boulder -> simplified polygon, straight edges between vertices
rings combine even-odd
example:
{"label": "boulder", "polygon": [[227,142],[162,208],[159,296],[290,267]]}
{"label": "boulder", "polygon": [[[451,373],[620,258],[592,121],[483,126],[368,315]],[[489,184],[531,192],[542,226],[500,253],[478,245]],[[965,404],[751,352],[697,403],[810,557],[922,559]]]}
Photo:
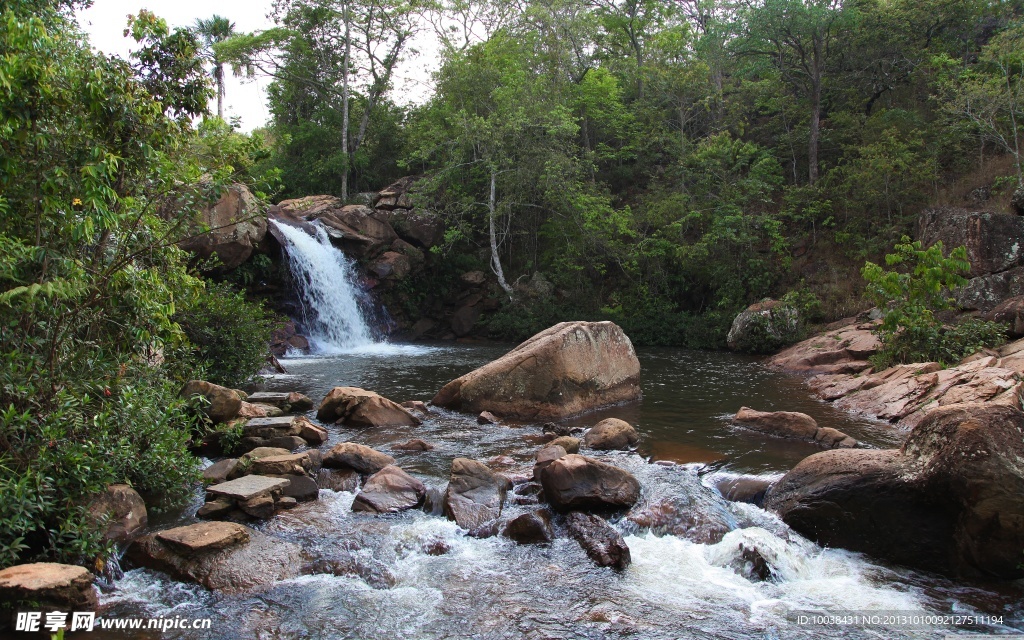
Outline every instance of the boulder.
{"label": "boulder", "polygon": [[[298,576],[303,555],[296,544],[276,539],[244,526],[223,522],[204,523],[228,527],[218,536],[210,536],[211,541],[220,541],[193,551],[189,549],[189,544],[176,545],[158,537],[162,533],[167,537],[167,531],[144,536],[128,548],[128,560],[136,565],[166,572],[176,579],[198,583],[212,590],[245,590]],[[202,538],[195,544],[203,545]],[[242,540],[243,533],[248,542]]]}
{"label": "boulder", "polygon": [[872,330],[876,325],[872,323],[857,323],[855,318],[843,320],[840,327],[790,346],[769,359],[768,367],[789,373],[804,374],[857,374],[870,368],[869,358],[877,352],[881,345],[877,336]]}
{"label": "boulder", "polygon": [[317,412],[317,418],[323,422],[335,422],[349,426],[364,427],[397,426],[415,426],[421,423],[419,419],[402,406],[373,392],[353,387],[335,387],[323,400]]}
{"label": "boulder", "polygon": [[307,474],[313,465],[307,452],[299,453],[261,457],[253,461],[248,470],[250,474],[273,476],[303,476]]}
{"label": "boulder", "polygon": [[234,476],[239,469],[239,459],[235,458],[227,458],[214,463],[202,471],[203,481],[207,484],[217,484],[222,483]]}
{"label": "boulder", "polygon": [[774,481],[754,476],[742,476],[738,477],[724,477],[715,482],[715,487],[726,500],[753,504],[757,506],[761,506],[767,491],[772,485]]}
{"label": "boulder", "polygon": [[519,544],[546,544],[552,542],[555,536],[551,525],[549,512],[543,508],[518,516],[507,523],[502,532],[503,536],[508,538]]}
{"label": "boulder", "polygon": [[276,219],[282,217],[289,221],[294,220],[307,223],[319,220],[334,245],[358,259],[371,259],[386,250],[398,237],[391,225],[375,214],[374,210],[364,205],[344,205],[339,199],[332,196],[311,196],[303,198],[283,201],[267,214]]}
{"label": "boulder", "polygon": [[601,421],[586,433],[584,437],[584,444],[589,448],[599,450],[625,450],[639,443],[639,435],[633,426],[627,422],[616,418],[609,418]]}
{"label": "boulder", "polygon": [[501,420],[493,414],[487,411],[485,411],[480,413],[477,417],[477,423],[481,425],[493,424],[497,424]]}
{"label": "boulder", "polygon": [[360,479],[358,472],[349,468],[342,468],[340,469],[320,469],[317,473],[316,478],[316,482],[319,488],[326,489],[337,492],[353,492],[359,487]]}
{"label": "boulder", "polygon": [[405,401],[399,404],[411,412],[415,412],[423,416],[429,415],[429,407],[422,401],[412,400],[414,401]]}
{"label": "boulder", "polygon": [[440,243],[444,239],[445,226],[443,221],[437,214],[419,210],[395,209],[388,215],[388,220],[400,238],[421,249],[428,249]]}
{"label": "boulder", "polygon": [[463,337],[471,333],[480,317],[483,309],[479,306],[465,305],[456,310],[452,315],[450,322],[450,327],[453,333],[458,337]]}
{"label": "boulder", "polygon": [[1011,338],[1017,338],[1024,337],[1024,296],[1015,296],[1005,300],[998,305],[991,311],[985,315],[985,320],[1003,323],[1009,325],[1008,334]]}
{"label": "boulder", "polygon": [[531,420],[559,419],[614,404],[641,399],[640,366],[631,343],[619,327],[611,322],[566,322],[554,326],[532,337],[502,357],[445,385],[432,400],[433,405],[475,413],[490,411],[501,417]]}
{"label": "boulder", "polygon": [[344,442],[336,445],[324,455],[322,465],[328,468],[347,468],[352,469],[361,474],[366,475],[375,474],[387,466],[393,465],[395,461],[392,457],[360,444],[349,442]]}
{"label": "boulder", "polygon": [[287,505],[281,503],[281,500],[288,498],[301,502],[312,501],[318,499],[319,493],[319,487],[317,481],[305,475],[291,475],[287,477],[288,483],[282,490],[282,497],[279,501],[278,507],[287,509]]}
{"label": "boulder", "polygon": [[268,392],[264,391],[251,394],[247,399],[250,403],[268,404],[287,412],[300,412],[312,409],[314,405],[313,401],[307,396],[298,392]]}
{"label": "boulder", "polygon": [[819,428],[814,418],[806,414],[786,411],[768,412],[757,411],[743,406],[734,418],[734,424],[771,436],[802,440],[815,443],[828,448],[842,447],[846,448],[855,447],[859,444],[856,440],[833,428]]}
{"label": "boulder", "polygon": [[912,431],[900,450],[834,450],[809,456],[774,485],[765,496],[764,507],[776,511],[789,526],[823,545],[840,547],[871,554],[899,564],[958,575],[1018,579],[1024,576],[1020,560],[1024,538],[1024,413],[1014,407],[976,404],[945,407],[933,411]]}
{"label": "boulder", "polygon": [[954,291],[954,298],[958,307],[963,310],[976,311],[983,315],[993,310],[1001,303],[1010,298],[1024,295],[1024,266],[1012,268],[1002,272],[981,275],[970,279],[966,285]]}
{"label": "boulder", "polygon": [[200,209],[192,235],[178,243],[181,248],[196,255],[200,260],[207,260],[215,255],[223,265],[217,271],[229,271],[241,266],[261,243],[268,230],[266,215],[262,215],[258,199],[243,184],[233,184],[221,193],[219,199],[212,205]]}
{"label": "boulder", "polygon": [[87,509],[88,517],[91,522],[102,526],[105,540],[121,543],[127,542],[137,536],[148,524],[147,508],[142,498],[133,488],[124,484],[114,484],[108,486],[106,490],[91,500]]}
{"label": "boulder", "polygon": [[194,380],[185,384],[180,393],[182,398],[191,398],[195,396],[202,396],[205,400],[203,411],[213,423],[225,423],[237,417],[242,405],[242,400],[233,390],[204,381]]}
{"label": "boulder", "polygon": [[393,251],[386,251],[382,255],[369,265],[368,270],[381,280],[401,280],[406,278],[410,273],[412,269],[411,261],[407,255]]}
{"label": "boulder", "polygon": [[540,478],[547,501],[558,511],[567,511],[591,508],[627,508],[636,503],[640,495],[640,484],[629,472],[599,461],[576,454],[569,454],[554,460],[540,472]]}
{"label": "boulder", "polygon": [[449,483],[443,498],[443,512],[450,519],[455,521],[461,528],[471,530],[478,528],[497,519],[501,514],[507,491],[510,484],[506,478],[495,474],[483,463],[464,458],[455,458],[452,463]]}
{"label": "boulder", "polygon": [[918,218],[918,238],[927,248],[940,240],[947,249],[965,245],[971,266],[970,278],[1001,272],[1024,265],[1024,218],[1013,214],[965,210],[951,207],[940,207],[926,210]]}
{"label": "boulder", "polygon": [[243,400],[240,409],[236,416],[238,418],[248,419],[261,417],[278,416],[284,414],[281,410],[269,405],[256,404],[247,402]]}
{"label": "boulder", "polygon": [[406,442],[393,445],[393,449],[401,451],[417,451],[419,452],[433,450],[434,446],[427,442],[420,439],[411,439]]}
{"label": "boulder", "polygon": [[541,475],[544,469],[554,461],[568,455],[566,449],[560,445],[551,443],[541,448],[535,456],[535,462],[533,472],[533,479],[540,483]]}
{"label": "boulder", "polygon": [[581,440],[578,438],[570,436],[559,436],[547,443],[547,446],[560,446],[567,454],[574,454],[579,452],[581,444]]}
{"label": "boulder", "polygon": [[176,552],[183,555],[190,555],[209,552],[247,543],[249,539],[248,528],[236,523],[220,522],[209,522],[178,527],[157,532],[155,538]]}
{"label": "boulder", "polygon": [[603,519],[595,515],[576,512],[572,512],[566,516],[566,524],[570,537],[576,540],[595,563],[603,567],[611,567],[622,570],[629,566],[631,560],[630,551],[622,536]]}
{"label": "boulder", "polygon": [[426,494],[426,488],[423,483],[395,465],[388,465],[368,478],[361,492],[357,494],[352,505],[352,510],[376,513],[388,513],[397,512],[413,508],[422,504]]}
{"label": "boulder", "polygon": [[98,606],[97,594],[93,584],[96,576],[80,566],[42,562],[10,566],[0,570],[0,602],[6,603],[23,602],[32,602],[34,610],[95,610]]}
{"label": "boulder", "polygon": [[727,336],[727,344],[730,350],[755,353],[765,353],[773,351],[796,340],[799,327],[799,318],[795,309],[776,300],[766,300],[752,305],[735,317]]}

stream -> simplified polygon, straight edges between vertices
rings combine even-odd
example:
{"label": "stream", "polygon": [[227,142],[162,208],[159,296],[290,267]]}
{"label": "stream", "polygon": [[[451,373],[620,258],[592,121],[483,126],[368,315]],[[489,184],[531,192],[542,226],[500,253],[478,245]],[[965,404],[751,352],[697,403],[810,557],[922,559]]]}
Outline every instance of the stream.
{"label": "stream", "polygon": [[[321,489],[319,499],[250,526],[300,545],[310,557],[326,559],[335,571],[282,581],[261,589],[236,593],[211,592],[146,569],[132,569],[103,590],[104,616],[212,618],[211,631],[140,634],[145,638],[769,638],[940,638],[954,632],[1016,633],[1023,629],[1024,593],[1022,583],[987,584],[959,581],[888,565],[845,550],[821,548],[788,529],[777,517],[752,505],[725,501],[713,487],[720,479],[747,476],[776,478],[819,448],[810,444],[767,437],[730,426],[728,418],[744,405],[760,410],[799,410],[868,444],[887,447],[898,445],[904,435],[886,424],[854,418],[812,398],[800,380],[766,370],[755,357],[662,348],[637,350],[642,369],[643,402],[587,414],[569,423],[587,427],[606,417],[620,417],[634,425],[642,436],[638,452],[586,453],[633,472],[644,489],[637,509],[668,504],[699,523],[711,522],[730,531],[719,539],[644,530],[624,518],[612,523],[625,535],[633,564],[623,572],[596,567],[573,539],[561,537],[548,546],[520,546],[504,538],[472,539],[446,518],[416,510],[382,517],[350,511],[354,494]],[[445,344],[441,345],[365,345],[329,355],[283,358],[288,373],[268,378],[261,388],[304,392],[318,403],[333,386],[359,386],[398,401],[427,400],[446,382],[504,354],[508,345]],[[512,457],[512,473],[529,471],[541,429],[539,424],[477,425],[475,417],[437,410],[419,427],[358,430],[333,425],[323,450],[348,439],[384,451],[430,488],[444,491],[452,458]],[[981,613],[1004,616],[1005,624],[954,630],[893,624],[827,626],[796,623],[794,611],[829,613],[868,610],[883,612]],[[767,582],[754,579],[745,566],[740,545],[756,548],[774,572]],[[155,527],[190,522],[203,497],[199,489],[186,511],[150,520]],[[428,452],[402,452],[391,445],[418,437],[436,446]],[[537,508],[507,504],[506,517]],[[94,632],[82,638],[125,637]]]}

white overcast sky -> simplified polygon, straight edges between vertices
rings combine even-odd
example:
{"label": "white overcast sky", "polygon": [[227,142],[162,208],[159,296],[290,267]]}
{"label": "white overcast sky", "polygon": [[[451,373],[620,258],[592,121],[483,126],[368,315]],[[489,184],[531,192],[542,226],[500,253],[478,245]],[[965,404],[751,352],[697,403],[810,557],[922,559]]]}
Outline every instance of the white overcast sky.
{"label": "white overcast sky", "polygon": [[[192,26],[198,18],[207,18],[216,13],[236,23],[236,31],[249,32],[268,28],[274,25],[267,16],[271,7],[271,0],[221,0],[214,2],[207,0],[95,0],[91,7],[78,13],[79,22],[95,48],[106,53],[127,57],[135,41],[122,36],[129,16],[144,8],[167,20],[170,26]],[[242,130],[247,131],[265,124],[269,118],[265,95],[270,79],[263,77],[248,79],[234,77],[229,71],[225,101],[225,118],[240,116]],[[428,79],[437,62],[437,56],[426,53],[418,55],[410,53],[397,71],[396,86],[392,96],[400,103],[421,102],[429,95]],[[413,46],[421,51],[436,51],[430,32],[422,32],[414,41]],[[216,110],[213,102],[210,109]]]}

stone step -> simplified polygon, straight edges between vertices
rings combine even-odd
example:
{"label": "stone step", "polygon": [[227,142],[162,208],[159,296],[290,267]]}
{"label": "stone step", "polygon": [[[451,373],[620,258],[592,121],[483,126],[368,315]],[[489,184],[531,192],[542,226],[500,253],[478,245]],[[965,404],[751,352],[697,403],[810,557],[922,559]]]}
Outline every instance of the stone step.
{"label": "stone step", "polygon": [[282,490],[288,484],[288,480],[257,475],[249,475],[207,488],[207,492],[214,495],[222,495],[240,501],[246,501],[256,498],[269,495],[274,492]]}
{"label": "stone step", "polygon": [[191,554],[222,549],[248,542],[249,538],[248,529],[236,523],[224,522],[204,522],[161,531],[156,534],[157,539],[179,553]]}
{"label": "stone step", "polygon": [[279,416],[277,417],[251,418],[243,427],[243,435],[253,437],[268,438],[293,435],[298,435],[301,429],[300,422],[296,416]]}

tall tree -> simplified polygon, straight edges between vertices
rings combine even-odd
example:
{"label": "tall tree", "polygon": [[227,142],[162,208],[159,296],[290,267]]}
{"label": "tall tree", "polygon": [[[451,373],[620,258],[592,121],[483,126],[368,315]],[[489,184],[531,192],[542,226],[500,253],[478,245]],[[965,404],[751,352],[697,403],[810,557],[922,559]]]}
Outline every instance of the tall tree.
{"label": "tall tree", "polygon": [[231,37],[236,34],[236,25],[227,18],[215,14],[207,19],[197,19],[194,29],[198,36],[202,39],[213,67],[213,76],[215,81],[217,94],[217,116],[223,119],[223,105],[225,94],[225,61],[220,58],[214,45]]}

